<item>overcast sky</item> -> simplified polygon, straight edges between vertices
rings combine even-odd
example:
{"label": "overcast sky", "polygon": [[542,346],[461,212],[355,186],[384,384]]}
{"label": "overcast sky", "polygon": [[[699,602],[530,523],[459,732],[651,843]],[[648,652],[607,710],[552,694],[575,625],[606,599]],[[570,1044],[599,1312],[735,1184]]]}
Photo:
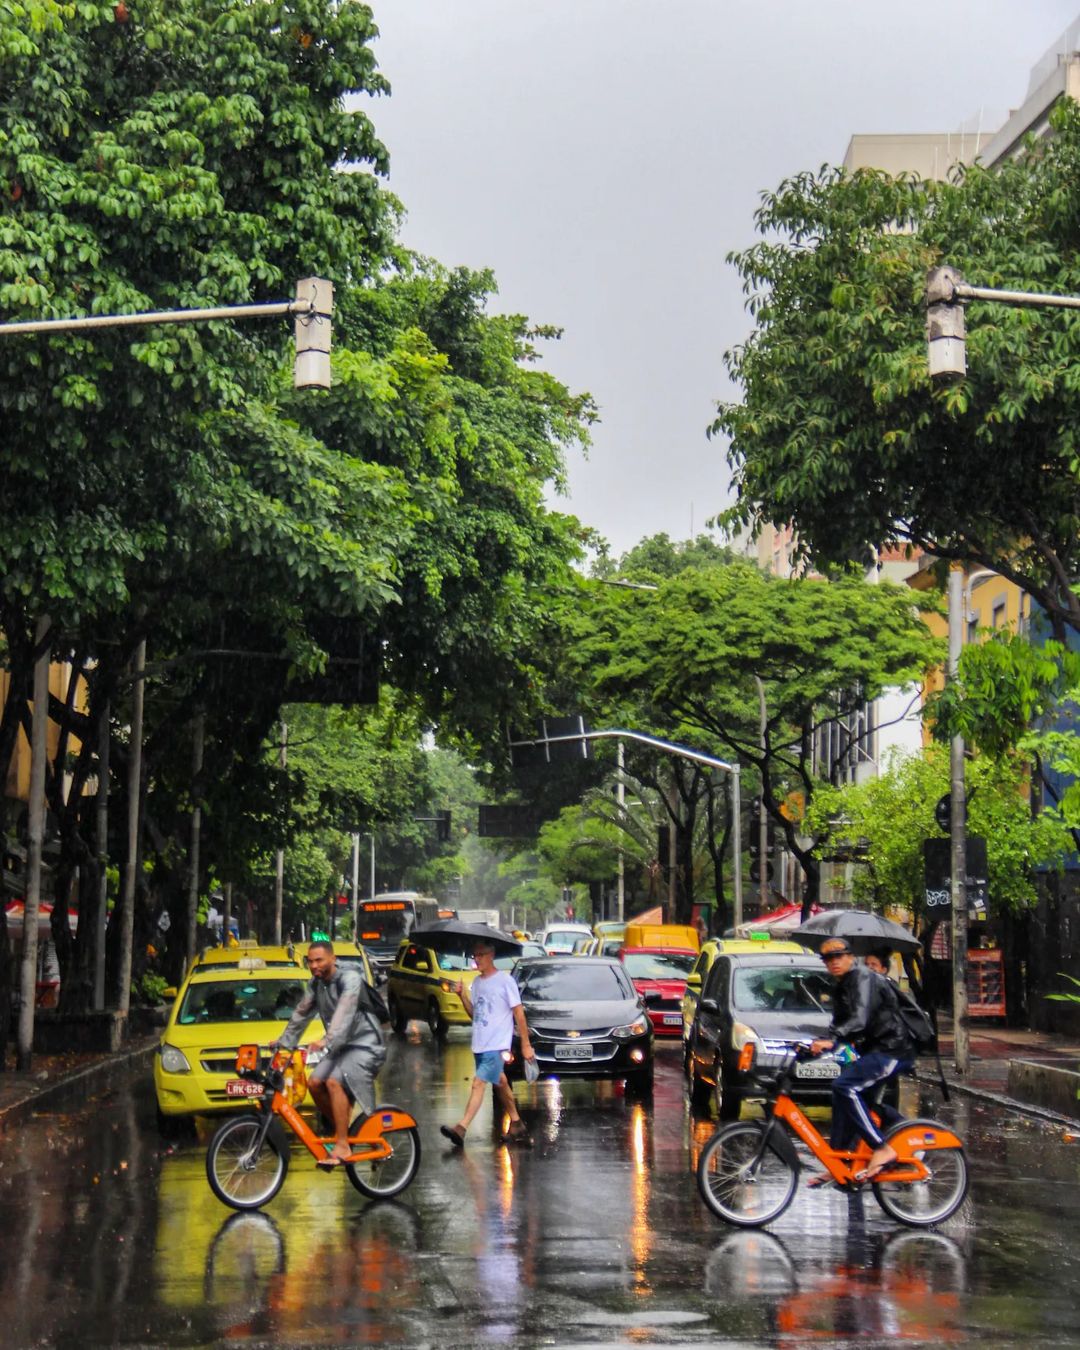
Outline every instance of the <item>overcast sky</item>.
{"label": "overcast sky", "polygon": [[722,446],[704,436],[717,398],[730,397],[721,355],[750,331],[739,283],[724,254],[751,243],[757,195],[791,174],[842,160],[852,133],[993,129],[1024,99],[1030,69],[1078,13],[1078,0],[815,0],[371,0],[381,33],[375,52],[394,93],[370,108],[391,157],[390,185],[408,208],[405,242],[451,266],[492,267],[499,281],[498,309],[564,328],[563,340],[546,346],[545,366],[576,391],[589,390],[602,412],[588,460],[575,453],[569,465],[571,496],[557,502],[607,537],[616,555],[658,530],[685,539],[725,502],[728,477]]}

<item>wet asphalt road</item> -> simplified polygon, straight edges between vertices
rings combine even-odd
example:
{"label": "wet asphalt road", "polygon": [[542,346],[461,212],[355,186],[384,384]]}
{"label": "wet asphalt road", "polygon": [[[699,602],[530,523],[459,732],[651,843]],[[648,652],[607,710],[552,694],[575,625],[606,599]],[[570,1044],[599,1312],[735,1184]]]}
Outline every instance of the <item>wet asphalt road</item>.
{"label": "wet asphalt road", "polygon": [[412,1109],[421,1119],[424,1155],[417,1181],[398,1201],[370,1205],[340,1176],[323,1176],[298,1152],[282,1192],[260,1213],[234,1215],[213,1197],[204,1178],[205,1137],[167,1146],[158,1140],[148,1079],[73,1116],[44,1116],[0,1142],[0,1341],[5,1347],[48,1345],[354,1345],[463,1346],[692,1345],[755,1346],[907,1345],[1068,1346],[1080,1344],[1080,1146],[1052,1128],[961,1100],[945,1108],[932,1096],[922,1104],[966,1136],[975,1184],[966,1207],[938,1232],[901,1229],[872,1201],[803,1190],[783,1218],[763,1233],[728,1229],[709,1216],[697,1196],[690,1169],[713,1126],[689,1116],[676,1046],[660,1049],[654,1102],[641,1105],[610,1084],[518,1086],[518,1100],[536,1138],[531,1150],[498,1145],[487,1106],[476,1121],[464,1154],[453,1152],[437,1133],[438,1123],[456,1121],[466,1096],[472,1063],[467,1038],[456,1032],[442,1051],[416,1026],[408,1041],[393,1043],[379,1095]]}

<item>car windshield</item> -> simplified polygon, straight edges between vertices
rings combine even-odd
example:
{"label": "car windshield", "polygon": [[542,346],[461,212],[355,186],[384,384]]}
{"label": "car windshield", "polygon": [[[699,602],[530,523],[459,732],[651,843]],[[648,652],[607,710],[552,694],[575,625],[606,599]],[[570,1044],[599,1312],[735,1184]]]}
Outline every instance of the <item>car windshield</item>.
{"label": "car windshield", "polygon": [[476,970],[476,966],[471,954],[463,951],[441,951],[434,953],[436,963],[440,969],[450,971]]}
{"label": "car windshield", "polygon": [[625,952],[623,956],[624,967],[631,978],[642,979],[685,979],[694,964],[696,957],[694,953],[666,952]]}
{"label": "car windshield", "polygon": [[523,1000],[535,1002],[567,1002],[623,1000],[634,996],[617,967],[609,965],[596,965],[576,960],[572,963],[527,965],[518,975]]}
{"label": "car windshield", "polygon": [[587,935],[575,930],[557,930],[548,933],[545,937],[543,945],[549,949],[571,952],[578,941]]}
{"label": "car windshield", "polygon": [[744,967],[736,969],[733,984],[733,1002],[736,1009],[742,1011],[769,1011],[830,1012],[832,1007],[832,982],[823,971],[790,967]]}
{"label": "car windshield", "polygon": [[303,978],[250,981],[235,979],[192,984],[187,989],[177,1019],[179,1024],[288,1020],[304,992]]}

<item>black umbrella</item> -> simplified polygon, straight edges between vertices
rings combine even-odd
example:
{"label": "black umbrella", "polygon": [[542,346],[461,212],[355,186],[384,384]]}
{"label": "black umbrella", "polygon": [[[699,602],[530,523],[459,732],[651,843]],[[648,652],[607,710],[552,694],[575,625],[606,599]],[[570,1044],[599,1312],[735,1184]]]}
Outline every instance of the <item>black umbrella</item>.
{"label": "black umbrella", "polygon": [[856,954],[865,955],[879,948],[886,948],[904,954],[917,952],[922,944],[900,925],[875,914],[856,910],[830,910],[817,915],[786,935],[805,946],[817,951],[828,938],[842,938],[848,942]]}
{"label": "black umbrella", "polygon": [[494,946],[497,954],[520,953],[521,943],[509,935],[487,925],[466,923],[455,919],[438,920],[410,933],[410,940],[435,950],[460,951],[480,941],[486,941]]}

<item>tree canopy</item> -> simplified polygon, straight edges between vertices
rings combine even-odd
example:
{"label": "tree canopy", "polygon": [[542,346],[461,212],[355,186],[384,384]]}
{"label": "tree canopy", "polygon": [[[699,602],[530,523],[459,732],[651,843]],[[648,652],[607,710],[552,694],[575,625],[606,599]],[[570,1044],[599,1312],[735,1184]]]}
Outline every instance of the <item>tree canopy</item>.
{"label": "tree canopy", "polygon": [[824,774],[840,772],[840,764],[820,764],[814,736],[831,724],[842,726],[855,708],[893,686],[919,682],[940,651],[918,615],[917,605],[928,603],[907,589],[846,576],[837,580],[773,578],[744,562],[703,569],[691,567],[663,583],[654,595],[611,590],[582,616],[575,660],[591,675],[597,696],[618,712],[632,704],[651,719],[646,730],[690,741],[698,748],[757,768],[766,808],[808,876],[808,903],[815,897],[818,869],[790,796],[807,806]]}
{"label": "tree canopy", "polygon": [[870,558],[881,544],[911,544],[939,556],[989,567],[1016,582],[1043,606],[1058,632],[1080,628],[1080,600],[1072,585],[1080,570],[1080,320],[1075,311],[1021,309],[979,302],[968,306],[968,375],[962,382],[935,388],[927,372],[923,299],[928,268],[947,261],[974,285],[1021,290],[1080,293],[1080,107],[1067,99],[1052,114],[1053,135],[993,170],[971,165],[955,182],[939,183],[828,167],[792,178],[765,195],[755,221],[763,241],[729,257],[742,276],[755,328],[745,344],[727,353],[726,363],[742,399],[720,404],[711,434],[726,438],[738,498],[726,519],[756,528],[766,522],[793,523],[800,548],[821,566]]}
{"label": "tree canopy", "polygon": [[[11,682],[0,728],[0,761],[26,717],[35,622],[50,615],[52,652],[83,675],[88,701],[50,709],[83,748],[70,781],[59,764],[52,778],[69,868],[97,865],[83,789],[94,773],[98,727],[111,716],[117,779],[125,764],[130,654],[147,640],[149,851],[177,862],[184,804],[207,802],[205,867],[230,865],[216,822],[252,817],[277,839],[287,808],[261,761],[282,702],[371,699],[376,678],[405,692],[419,722],[471,746],[496,741],[513,708],[533,705],[531,650],[553,585],[563,584],[583,533],[575,520],[546,509],[545,491],[561,483],[566,447],[586,441],[594,407],[537,366],[538,343],[557,331],[490,312],[495,279],[412,256],[395,241],[399,205],[380,183],[389,161],[371,120],[369,100],[389,88],[375,66],[371,9],[334,0],[135,0],[129,5],[0,1],[0,304],[12,320],[285,300],[298,276],[320,274],[335,282],[333,389],[324,394],[291,389],[289,323],[249,321],[1,339],[0,404],[8,430],[0,463],[0,625]],[[191,766],[191,727],[204,717],[207,773],[196,784]]]}

